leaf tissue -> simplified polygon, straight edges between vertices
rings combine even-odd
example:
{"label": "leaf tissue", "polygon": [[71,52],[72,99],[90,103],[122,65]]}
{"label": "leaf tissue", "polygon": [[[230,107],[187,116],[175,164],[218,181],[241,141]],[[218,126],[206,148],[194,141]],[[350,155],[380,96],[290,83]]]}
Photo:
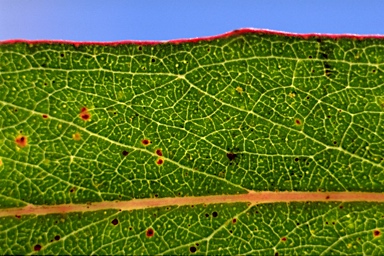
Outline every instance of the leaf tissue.
{"label": "leaf tissue", "polygon": [[212,38],[163,42],[84,43],[51,41],[0,41],[0,254],[241,254],[264,255],[384,255],[384,99],[384,41],[382,37],[366,36],[293,35],[259,30],[239,30]]}

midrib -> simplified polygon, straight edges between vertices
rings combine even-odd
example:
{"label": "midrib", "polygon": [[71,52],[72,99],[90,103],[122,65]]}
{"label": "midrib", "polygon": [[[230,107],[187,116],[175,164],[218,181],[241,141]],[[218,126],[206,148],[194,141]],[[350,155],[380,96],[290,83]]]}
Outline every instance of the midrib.
{"label": "midrib", "polygon": [[0,217],[12,216],[35,215],[40,215],[60,213],[81,212],[85,212],[110,209],[123,210],[121,211],[130,210],[143,209],[156,207],[193,205],[202,204],[210,204],[231,203],[240,202],[254,204],[282,202],[302,202],[311,201],[324,202],[328,201],[351,202],[355,201],[378,202],[384,202],[384,193],[362,192],[250,192],[246,194],[230,195],[218,195],[195,197],[154,198],[142,199],[135,199],[128,201],[112,201],[98,202],[86,204],[72,204],[50,205],[29,205],[24,207],[0,209]]}

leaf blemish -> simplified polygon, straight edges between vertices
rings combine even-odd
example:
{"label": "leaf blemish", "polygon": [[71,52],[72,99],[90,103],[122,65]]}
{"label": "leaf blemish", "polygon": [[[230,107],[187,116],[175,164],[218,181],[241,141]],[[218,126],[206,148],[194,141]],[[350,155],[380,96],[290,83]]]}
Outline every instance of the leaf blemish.
{"label": "leaf blemish", "polygon": [[89,120],[91,116],[86,107],[82,107],[79,115],[81,119],[85,120],[83,121],[87,121]]}
{"label": "leaf blemish", "polygon": [[126,156],[130,153],[128,151],[124,150],[122,153],[123,156]]}
{"label": "leaf blemish", "polygon": [[57,235],[53,238],[57,241],[61,240],[60,239],[60,236],[58,235]]}
{"label": "leaf blemish", "polygon": [[378,230],[374,230],[373,233],[374,236],[377,237],[381,235],[381,232]]}
{"label": "leaf blemish", "polygon": [[146,236],[149,238],[153,237],[154,235],[154,230],[151,228],[149,228],[146,232]]}
{"label": "leaf blemish", "polygon": [[26,146],[27,146],[28,142],[28,140],[26,136],[22,135],[18,135],[15,140],[16,144],[20,147],[22,148]]}
{"label": "leaf blemish", "polygon": [[295,124],[297,125],[301,125],[302,123],[300,119],[295,119]]}
{"label": "leaf blemish", "polygon": [[118,223],[118,220],[116,218],[112,220],[111,222],[115,227]]}
{"label": "leaf blemish", "polygon": [[229,160],[232,161],[236,159],[237,156],[238,155],[232,152],[230,152],[226,154]]}
{"label": "leaf blemish", "polygon": [[150,140],[146,139],[144,139],[140,142],[145,146],[147,146],[151,143]]}
{"label": "leaf blemish", "polygon": [[164,162],[165,161],[161,158],[159,158],[156,162],[157,165],[162,165]]}
{"label": "leaf blemish", "polygon": [[215,210],[212,214],[212,215],[214,218],[218,216],[218,214]]}
{"label": "leaf blemish", "polygon": [[42,247],[40,244],[36,244],[34,247],[34,251],[40,251]]}
{"label": "leaf blemish", "polygon": [[157,149],[156,152],[157,155],[159,156],[163,156],[162,151],[161,149]]}
{"label": "leaf blemish", "polygon": [[196,248],[195,246],[191,246],[189,249],[191,253],[195,253],[197,249]]}
{"label": "leaf blemish", "polygon": [[48,116],[47,114],[43,114],[42,116],[45,120],[46,118],[47,120]]}
{"label": "leaf blemish", "polygon": [[234,225],[237,221],[237,219],[235,218],[233,218],[232,222]]}
{"label": "leaf blemish", "polygon": [[283,242],[284,242],[288,239],[286,237],[282,237],[281,240]]}
{"label": "leaf blemish", "polygon": [[75,141],[77,141],[81,140],[81,134],[78,132],[77,132],[73,134],[72,137]]}

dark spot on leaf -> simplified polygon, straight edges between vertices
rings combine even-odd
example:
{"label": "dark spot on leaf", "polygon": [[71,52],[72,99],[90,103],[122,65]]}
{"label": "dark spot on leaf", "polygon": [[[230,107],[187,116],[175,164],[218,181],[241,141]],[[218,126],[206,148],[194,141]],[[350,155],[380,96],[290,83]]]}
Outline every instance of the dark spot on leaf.
{"label": "dark spot on leaf", "polygon": [[144,139],[141,141],[144,146],[146,146],[150,144],[150,141],[148,139]]}
{"label": "dark spot on leaf", "polygon": [[342,209],[343,209],[343,205],[340,205],[339,208]]}
{"label": "dark spot on leaf", "polygon": [[85,120],[83,121],[87,121],[89,120],[91,116],[86,107],[82,107],[79,115],[81,119]]}
{"label": "dark spot on leaf", "polygon": [[64,57],[64,54],[62,53],[59,55],[62,57]]}
{"label": "dark spot on leaf", "polygon": [[154,194],[155,197],[157,198],[159,195],[158,194]]}
{"label": "dark spot on leaf", "polygon": [[295,162],[298,162],[299,160],[299,158],[295,158]]}
{"label": "dark spot on leaf", "polygon": [[326,196],[325,200],[326,199],[330,199],[330,196]]}
{"label": "dark spot on leaf", "polygon": [[153,58],[150,60],[153,62],[155,62],[155,59]]}
{"label": "dark spot on leaf", "polygon": [[207,217],[208,219],[209,215],[208,212],[207,214],[206,212],[205,217]]}
{"label": "dark spot on leaf", "polygon": [[279,256],[279,253],[277,252],[273,255],[275,256]]}
{"label": "dark spot on leaf", "polygon": [[76,191],[76,188],[71,188],[70,191],[72,193]]}
{"label": "dark spot on leaf", "polygon": [[124,150],[122,153],[123,156],[126,156],[130,153],[128,151]]}
{"label": "dark spot on leaf", "polygon": [[371,71],[374,73],[377,71],[374,69]]}
{"label": "dark spot on leaf", "polygon": [[48,115],[47,114],[43,114],[42,116],[44,119],[48,118]]}
{"label": "dark spot on leaf", "polygon": [[237,219],[235,218],[233,218],[232,222],[234,225],[237,221]]}
{"label": "dark spot on leaf", "polygon": [[40,251],[42,247],[40,244],[36,244],[34,247],[34,251]]}
{"label": "dark spot on leaf", "polygon": [[297,226],[301,225],[299,224],[301,223],[296,223]]}
{"label": "dark spot on leaf", "polygon": [[138,49],[139,50],[141,51],[142,50],[142,46],[139,46]]}
{"label": "dark spot on leaf", "polygon": [[58,235],[57,235],[53,238],[57,241],[60,240],[60,236]]}
{"label": "dark spot on leaf", "polygon": [[21,215],[15,215],[16,218],[20,219],[21,217]]}
{"label": "dark spot on leaf", "polygon": [[195,248],[197,247],[191,246],[189,249],[191,253],[195,253],[197,249]]}
{"label": "dark spot on leaf", "polygon": [[15,141],[18,146],[22,148],[26,146],[27,146],[28,142],[27,137],[23,135],[20,135],[16,137]]}
{"label": "dark spot on leaf", "polygon": [[111,223],[116,226],[118,224],[118,220],[116,219],[117,218],[113,219]]}
{"label": "dark spot on leaf", "polygon": [[336,145],[337,143],[337,141],[333,141],[333,144]]}
{"label": "dark spot on leaf", "polygon": [[147,229],[146,234],[147,237],[149,238],[154,236],[154,230],[152,228],[148,228],[150,229]]}
{"label": "dark spot on leaf", "polygon": [[156,152],[156,153],[158,156],[162,156],[163,155],[161,149],[157,149]]}
{"label": "dark spot on leaf", "polygon": [[375,237],[381,236],[379,235],[381,234],[379,230],[374,230],[373,233]]}
{"label": "dark spot on leaf", "polygon": [[301,120],[299,119],[295,119],[295,124],[297,125],[301,125]]}
{"label": "dark spot on leaf", "polygon": [[283,237],[282,236],[281,241],[285,242],[287,239],[286,237]]}
{"label": "dark spot on leaf", "polygon": [[322,53],[322,57],[325,59],[328,59],[328,54],[324,53]]}
{"label": "dark spot on leaf", "polygon": [[229,160],[232,161],[237,157],[237,154],[230,152],[226,154]]}
{"label": "dark spot on leaf", "polygon": [[163,159],[159,158],[156,162],[157,165],[162,165],[164,161]]}
{"label": "dark spot on leaf", "polygon": [[308,56],[309,59],[313,59],[312,58],[311,54],[310,56]]}
{"label": "dark spot on leaf", "polygon": [[213,217],[217,217],[218,215],[218,214],[215,210],[212,214]]}

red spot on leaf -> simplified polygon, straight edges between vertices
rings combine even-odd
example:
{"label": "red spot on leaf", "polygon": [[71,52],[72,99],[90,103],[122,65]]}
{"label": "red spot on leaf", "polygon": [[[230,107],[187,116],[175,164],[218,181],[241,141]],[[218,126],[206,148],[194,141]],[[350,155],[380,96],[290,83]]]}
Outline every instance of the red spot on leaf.
{"label": "red spot on leaf", "polygon": [[41,245],[37,244],[34,246],[34,251],[40,251],[42,247]]}
{"label": "red spot on leaf", "polygon": [[144,146],[146,146],[150,144],[150,140],[146,139],[144,139],[141,141]]}
{"label": "red spot on leaf", "polygon": [[149,228],[146,232],[146,236],[149,238],[154,236],[154,230],[151,228]]}
{"label": "red spot on leaf", "polygon": [[288,239],[286,237],[282,237],[281,240],[283,242],[284,242]]}
{"label": "red spot on leaf", "polygon": [[295,124],[297,125],[301,125],[302,123],[300,119],[295,119]]}
{"label": "red spot on leaf", "polygon": [[80,115],[79,115],[81,119],[85,120],[83,121],[87,121],[89,120],[91,116],[86,107],[82,107],[80,113]]}
{"label": "red spot on leaf", "polygon": [[157,166],[158,165],[162,165],[164,162],[164,160],[160,158],[156,161]]}
{"label": "red spot on leaf", "polygon": [[43,114],[42,116],[45,120],[46,118],[47,120],[48,116],[47,114]]}
{"label": "red spot on leaf", "polygon": [[27,146],[28,142],[28,140],[26,136],[22,135],[18,135],[15,140],[16,144],[20,147],[22,148],[26,146]]}
{"label": "red spot on leaf", "polygon": [[161,149],[157,149],[156,152],[156,153],[158,156],[162,156],[163,155]]}
{"label": "red spot on leaf", "polygon": [[20,219],[21,217],[21,215],[15,215],[16,218]]}
{"label": "red spot on leaf", "polygon": [[326,196],[325,200],[326,198],[327,200],[330,199],[330,196]]}
{"label": "red spot on leaf", "polygon": [[381,232],[378,230],[374,230],[373,233],[375,237],[377,237],[381,235]]}
{"label": "red spot on leaf", "polygon": [[234,224],[238,221],[237,220],[235,217],[232,221],[233,225]]}

